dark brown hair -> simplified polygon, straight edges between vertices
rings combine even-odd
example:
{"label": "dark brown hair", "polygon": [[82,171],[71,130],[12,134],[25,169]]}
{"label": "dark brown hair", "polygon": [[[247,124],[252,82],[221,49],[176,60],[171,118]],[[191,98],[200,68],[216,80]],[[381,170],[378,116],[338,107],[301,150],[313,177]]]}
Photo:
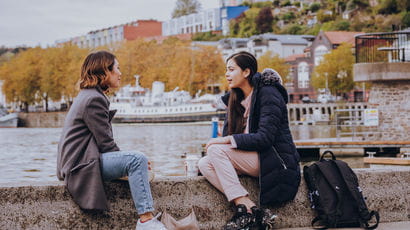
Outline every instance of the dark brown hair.
{"label": "dark brown hair", "polygon": [[[243,116],[245,109],[241,104],[241,102],[244,98],[244,94],[241,89],[237,88],[233,88],[230,93],[228,105],[228,135],[236,134],[239,133],[243,133],[246,123]],[[248,68],[251,72],[247,78],[252,87],[252,79],[253,75],[257,72],[258,67],[256,58],[250,53],[243,51],[242,52],[236,53],[230,56],[226,61],[227,62],[232,59],[244,72]]]}
{"label": "dark brown hair", "polygon": [[89,54],[85,59],[82,66],[80,78],[79,83],[79,88],[82,89],[89,88],[93,88],[97,86],[101,87],[104,92],[110,87],[107,84],[107,73],[113,71],[113,67],[115,62],[116,57],[111,53],[107,51],[98,51]]}

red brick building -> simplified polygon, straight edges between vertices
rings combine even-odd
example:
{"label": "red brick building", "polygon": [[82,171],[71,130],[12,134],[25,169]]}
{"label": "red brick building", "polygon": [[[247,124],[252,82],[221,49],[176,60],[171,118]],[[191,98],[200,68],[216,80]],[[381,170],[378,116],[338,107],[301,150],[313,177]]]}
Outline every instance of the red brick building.
{"label": "red brick building", "polygon": [[154,20],[140,20],[136,21],[131,24],[126,24],[123,26],[124,34],[124,39],[127,40],[134,40],[138,38],[144,38],[158,36],[162,35],[162,22],[161,22]]}
{"label": "red brick building", "polygon": [[80,36],[73,38],[56,42],[57,46],[58,45],[66,43],[71,43],[75,44],[80,47],[85,48],[92,48],[100,46],[113,44],[125,40],[134,40],[138,38],[149,38],[163,35],[162,34],[162,22],[154,20],[138,20],[129,23],[123,24],[88,32],[86,35]]}

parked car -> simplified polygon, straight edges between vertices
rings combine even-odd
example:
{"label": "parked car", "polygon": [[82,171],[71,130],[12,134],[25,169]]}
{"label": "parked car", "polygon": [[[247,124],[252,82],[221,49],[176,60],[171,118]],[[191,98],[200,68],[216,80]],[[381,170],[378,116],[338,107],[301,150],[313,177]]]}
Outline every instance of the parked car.
{"label": "parked car", "polygon": [[337,99],[333,96],[329,94],[319,94],[317,98],[317,101],[320,103],[331,103],[335,102],[335,99]]}

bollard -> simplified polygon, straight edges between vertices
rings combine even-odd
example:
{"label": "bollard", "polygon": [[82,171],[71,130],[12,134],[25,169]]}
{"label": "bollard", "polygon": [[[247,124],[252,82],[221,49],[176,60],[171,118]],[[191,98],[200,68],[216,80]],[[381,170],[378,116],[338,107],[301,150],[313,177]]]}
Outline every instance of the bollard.
{"label": "bollard", "polygon": [[218,137],[218,117],[213,117],[212,120],[212,133],[211,138],[215,138]]}

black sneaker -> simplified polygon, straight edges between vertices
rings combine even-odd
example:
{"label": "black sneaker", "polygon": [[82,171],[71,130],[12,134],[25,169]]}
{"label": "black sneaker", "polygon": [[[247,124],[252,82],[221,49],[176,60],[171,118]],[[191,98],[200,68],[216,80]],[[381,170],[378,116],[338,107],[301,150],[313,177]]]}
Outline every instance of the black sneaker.
{"label": "black sneaker", "polygon": [[252,213],[255,217],[255,222],[252,229],[259,230],[268,230],[273,229],[274,221],[274,220],[277,216],[272,213],[271,210],[267,209],[262,209],[255,206],[251,208],[252,212]]}
{"label": "black sneaker", "polygon": [[236,208],[234,216],[230,219],[222,229],[225,230],[247,230],[251,228],[254,224],[255,222],[255,218],[253,214],[247,212],[247,209],[245,205],[241,204],[239,204]]}

